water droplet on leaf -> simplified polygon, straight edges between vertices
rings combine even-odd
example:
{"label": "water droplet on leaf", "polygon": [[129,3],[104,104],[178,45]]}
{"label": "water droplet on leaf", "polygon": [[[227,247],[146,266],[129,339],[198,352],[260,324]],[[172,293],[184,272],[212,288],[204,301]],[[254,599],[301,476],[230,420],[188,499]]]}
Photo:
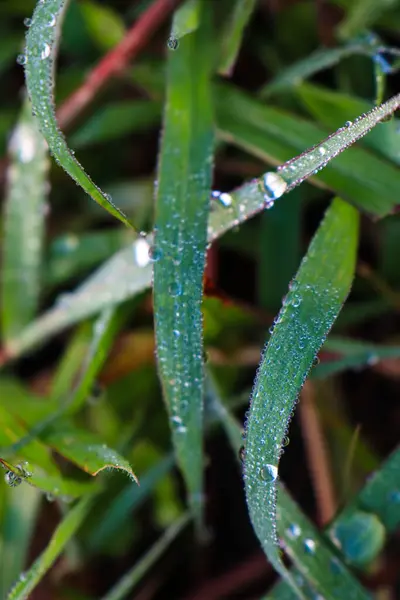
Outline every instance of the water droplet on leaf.
{"label": "water droplet on leaf", "polygon": [[144,267],[148,265],[150,261],[149,253],[150,249],[149,243],[142,237],[140,237],[134,242],[133,247],[133,251],[134,257],[136,264],[140,267]]}
{"label": "water droplet on leaf", "polygon": [[268,483],[272,483],[275,482],[278,476],[278,470],[276,466],[271,464],[266,465],[260,469],[260,475],[263,480]]}
{"label": "water droplet on leaf", "polygon": [[182,287],[180,283],[174,282],[170,284],[169,288],[169,292],[172,297],[177,297],[181,295],[182,293]]}
{"label": "water droplet on leaf", "polygon": [[153,245],[153,246],[150,247],[148,251],[148,256],[151,262],[157,262],[162,257],[162,253],[161,249],[160,249]]}
{"label": "water droplet on leaf", "polygon": [[274,172],[268,172],[263,176],[261,187],[264,194],[264,199],[267,204],[277,199],[283,195],[286,190],[288,186],[287,182],[278,174]]}
{"label": "water droplet on leaf", "polygon": [[179,45],[179,41],[178,40],[175,36],[171,35],[168,39],[167,41],[167,45],[170,50],[175,50],[177,49]]}
{"label": "water droplet on leaf", "polygon": [[41,59],[43,60],[47,59],[50,55],[51,51],[49,44],[45,44],[41,53]]}
{"label": "water droplet on leaf", "polygon": [[292,539],[297,539],[301,534],[301,529],[299,525],[292,523],[294,524],[290,524],[286,531],[287,536]]}
{"label": "water droplet on leaf", "polygon": [[12,471],[7,471],[5,474],[4,478],[6,483],[9,487],[16,487],[20,485],[22,483],[23,479],[17,475],[17,474]]}
{"label": "water droplet on leaf", "polygon": [[27,61],[27,59],[25,55],[23,54],[19,54],[16,59],[16,62],[21,65],[25,65]]}
{"label": "water droplet on leaf", "polygon": [[311,554],[315,554],[316,546],[316,544],[314,540],[310,538],[308,538],[304,540],[304,548],[307,553]]}
{"label": "water droplet on leaf", "polygon": [[23,21],[24,25],[29,28],[30,27],[32,23],[32,19],[30,18],[25,18]]}

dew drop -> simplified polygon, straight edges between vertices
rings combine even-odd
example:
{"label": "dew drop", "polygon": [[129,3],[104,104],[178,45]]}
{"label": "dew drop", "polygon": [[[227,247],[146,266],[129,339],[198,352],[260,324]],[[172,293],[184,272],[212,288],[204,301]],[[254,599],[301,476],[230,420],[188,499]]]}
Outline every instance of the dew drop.
{"label": "dew drop", "polygon": [[230,207],[232,204],[232,198],[230,194],[226,193],[221,193],[218,199],[221,204],[225,207]]}
{"label": "dew drop", "polygon": [[30,18],[25,18],[23,21],[24,25],[29,28],[30,27],[32,23],[32,19]]}
{"label": "dew drop", "polygon": [[290,442],[290,438],[288,436],[284,436],[282,443],[283,448],[288,446]]}
{"label": "dew drop", "polygon": [[27,59],[25,55],[26,54],[19,54],[16,59],[16,62],[21,65],[25,65],[27,63]]}
{"label": "dew drop", "polygon": [[29,478],[33,476],[32,468],[28,462],[24,461],[15,466],[17,467],[16,468],[19,472],[21,477],[24,478]]}
{"label": "dew drop", "polygon": [[272,483],[275,482],[278,476],[278,470],[276,466],[271,464],[266,465],[260,469],[260,475],[263,480],[268,483]]}
{"label": "dew drop", "polygon": [[286,531],[287,536],[292,539],[296,539],[300,536],[302,532],[300,526],[296,524],[292,523],[293,524],[290,524]]}
{"label": "dew drop", "polygon": [[345,126],[348,127],[350,127],[352,125],[352,121],[349,120],[345,122]]}
{"label": "dew drop", "polygon": [[309,554],[315,554],[316,546],[316,544],[314,540],[310,538],[308,538],[304,540],[304,547],[305,551]]}
{"label": "dew drop", "polygon": [[178,40],[175,36],[171,35],[168,39],[167,41],[167,45],[170,50],[175,50],[177,49],[179,45],[179,41]]}
{"label": "dew drop", "polygon": [[302,301],[301,296],[300,296],[297,294],[296,293],[293,297],[292,305],[297,308],[298,307],[299,307]]}
{"label": "dew drop", "polygon": [[179,338],[181,334],[179,330],[175,329],[173,330],[173,334],[175,338]]}
{"label": "dew drop", "polygon": [[148,256],[150,261],[153,262],[157,262],[162,257],[162,253],[161,249],[160,249],[153,245],[154,246],[150,246],[148,250]]}
{"label": "dew drop", "polygon": [[327,150],[323,147],[325,146],[320,146],[319,148],[319,152],[321,155],[325,155],[326,151]]}
{"label": "dew drop", "polygon": [[172,297],[177,297],[181,295],[182,293],[182,288],[181,284],[177,282],[174,282],[170,284],[169,288],[169,292]]}
{"label": "dew drop", "polygon": [[243,444],[240,448],[238,453],[241,463],[244,463],[245,457],[245,447]]}
{"label": "dew drop", "polygon": [[263,176],[261,188],[264,194],[264,199],[267,203],[275,200],[282,196],[286,190],[288,186],[287,182],[278,174],[274,172],[268,172]]}
{"label": "dew drop", "polygon": [[23,479],[15,473],[12,471],[7,471],[4,477],[5,481],[8,486],[13,488],[18,486],[22,483]]}
{"label": "dew drop", "polygon": [[41,59],[44,60],[48,58],[50,56],[51,50],[50,46],[47,44],[45,44],[41,53]]}
{"label": "dew drop", "polygon": [[47,501],[49,502],[53,502],[55,500],[55,496],[51,493],[50,492],[46,492],[45,496]]}
{"label": "dew drop", "polygon": [[53,14],[50,20],[49,19],[48,26],[50,27],[54,27],[56,24],[56,16],[54,15]]}
{"label": "dew drop", "polygon": [[133,247],[133,252],[135,261],[138,266],[143,268],[149,264],[150,260],[149,254],[150,246],[146,240],[142,236],[134,242]]}

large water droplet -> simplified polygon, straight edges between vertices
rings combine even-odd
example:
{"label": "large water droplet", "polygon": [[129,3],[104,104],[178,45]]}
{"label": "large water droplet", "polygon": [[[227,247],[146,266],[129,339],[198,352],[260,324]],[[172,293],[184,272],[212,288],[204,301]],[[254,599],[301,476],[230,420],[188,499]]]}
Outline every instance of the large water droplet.
{"label": "large water droplet", "polygon": [[25,65],[27,61],[25,54],[19,54],[16,59],[16,62],[21,65]]}
{"label": "large water droplet", "polygon": [[294,524],[290,524],[286,531],[287,536],[292,539],[296,539],[300,536],[302,532],[300,526],[296,524],[292,523]]}
{"label": "large water droplet", "polygon": [[149,248],[148,253],[149,260],[152,262],[157,262],[162,256],[162,250],[153,245]]}
{"label": "large water droplet", "polygon": [[177,49],[179,45],[179,41],[178,40],[175,36],[171,35],[168,39],[167,41],[167,45],[170,50],[175,50]]}
{"label": "large water droplet", "polygon": [[29,28],[30,27],[32,23],[32,19],[30,18],[25,18],[23,21],[24,25]]}
{"label": "large water droplet", "polygon": [[348,127],[350,127],[352,125],[352,121],[349,120],[345,122],[345,126]]}
{"label": "large water droplet", "polygon": [[9,487],[16,487],[20,485],[22,483],[23,479],[15,473],[12,471],[7,471],[5,474],[4,478],[6,483]]}
{"label": "large water droplet", "polygon": [[41,59],[43,60],[47,59],[50,55],[51,51],[49,44],[45,44],[41,53]]}
{"label": "large water droplet", "polygon": [[260,475],[262,479],[268,483],[272,483],[275,482],[278,476],[278,470],[276,466],[271,464],[266,465],[260,469]]}
{"label": "large water droplet", "polygon": [[295,308],[299,307],[302,301],[301,296],[297,294],[296,293],[293,297],[292,304]]}
{"label": "large water droplet", "polygon": [[16,469],[19,473],[22,478],[28,478],[32,477],[33,473],[31,465],[26,461],[22,461],[22,462],[15,466]]}
{"label": "large water droplet", "polygon": [[133,247],[133,251],[134,257],[136,264],[140,267],[144,267],[148,265],[150,261],[149,253],[150,247],[149,243],[142,236],[134,242]]}
{"label": "large water droplet", "polygon": [[274,172],[269,172],[264,175],[262,182],[262,190],[264,194],[264,199],[267,204],[272,202],[282,196],[286,190],[288,186],[287,182],[278,174]]}
{"label": "large water droplet", "polygon": [[177,282],[174,282],[170,284],[169,288],[169,292],[172,297],[177,297],[181,295],[182,293],[182,288],[181,284]]}
{"label": "large water droplet", "polygon": [[311,554],[315,554],[316,547],[316,543],[313,539],[309,538],[308,538],[304,540],[304,548],[307,553]]}

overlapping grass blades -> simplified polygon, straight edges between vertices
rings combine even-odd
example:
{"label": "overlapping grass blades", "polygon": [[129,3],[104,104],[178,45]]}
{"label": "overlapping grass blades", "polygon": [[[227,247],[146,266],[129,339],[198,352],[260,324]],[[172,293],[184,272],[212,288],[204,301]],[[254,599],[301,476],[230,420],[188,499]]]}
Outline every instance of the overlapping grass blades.
{"label": "overlapping grass blades", "polygon": [[181,38],[177,51],[171,51],[168,62],[167,91],[163,138],[161,142],[155,224],[156,231],[152,254],[154,262],[154,313],[159,373],[170,418],[173,439],[179,463],[186,481],[190,503],[193,508],[198,524],[201,520],[203,456],[202,442],[203,432],[203,356],[201,302],[207,238],[207,224],[210,199],[213,141],[213,121],[210,82],[212,63],[212,38],[209,3],[201,1],[201,26],[193,33]]}
{"label": "overlapping grass blades", "polygon": [[245,481],[247,501],[253,526],[270,561],[279,572],[283,571],[276,539],[276,482],[283,439],[300,390],[317,354],[342,306],[349,292],[354,272],[358,235],[358,214],[356,210],[337,197],[327,212],[290,287],[259,368],[254,386],[246,430],[245,471]]}

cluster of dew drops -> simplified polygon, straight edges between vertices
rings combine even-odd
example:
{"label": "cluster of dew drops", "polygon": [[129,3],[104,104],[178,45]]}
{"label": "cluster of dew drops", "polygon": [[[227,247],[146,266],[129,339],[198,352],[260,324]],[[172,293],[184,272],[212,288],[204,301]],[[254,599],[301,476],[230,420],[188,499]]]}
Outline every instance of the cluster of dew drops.
{"label": "cluster of dew drops", "polygon": [[[45,43],[40,54],[40,59],[45,60],[50,57],[51,52],[51,48],[49,44]],[[16,60],[18,64],[23,65],[27,64],[27,55],[23,53],[18,55]],[[55,27],[57,20],[55,15],[52,15],[50,19],[47,24],[48,27],[51,28]],[[23,22],[28,29],[32,23],[32,18],[25,18]]]}
{"label": "cluster of dew drops", "polygon": [[[4,479],[7,485],[12,488],[17,487],[25,480],[32,477],[32,472],[28,462],[25,461],[18,464],[14,467],[15,471],[6,469],[6,472],[4,476]],[[3,465],[2,463],[3,468],[7,468]]]}

